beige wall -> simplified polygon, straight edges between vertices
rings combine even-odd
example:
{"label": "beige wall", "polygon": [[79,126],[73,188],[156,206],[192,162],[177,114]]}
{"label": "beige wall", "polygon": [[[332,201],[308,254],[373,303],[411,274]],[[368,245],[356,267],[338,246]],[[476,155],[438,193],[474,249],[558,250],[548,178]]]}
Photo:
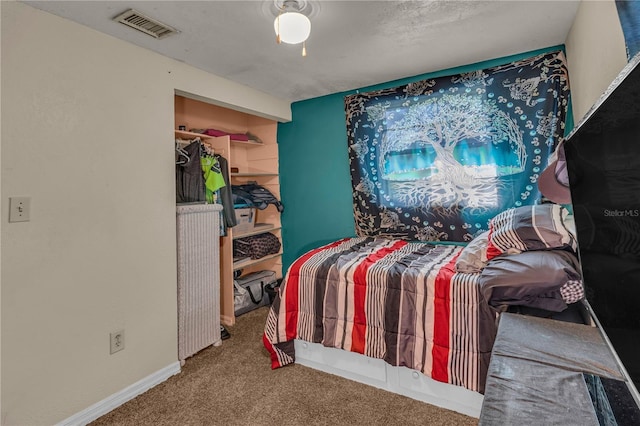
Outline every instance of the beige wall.
{"label": "beige wall", "polygon": [[597,1],[583,1],[580,6],[576,17],[565,42],[570,79],[574,120],[577,124],[627,63],[626,51],[624,39],[614,0],[601,0]]}
{"label": "beige wall", "polygon": [[[174,91],[193,93],[272,118],[291,120],[289,103],[203,72],[17,2],[1,2],[2,75],[1,132],[1,248],[2,423],[8,425],[50,425],[62,420],[177,361],[175,196],[173,127]],[[14,196],[31,196],[31,222],[8,223],[8,198]],[[126,349],[109,356],[109,332],[125,328]]]}

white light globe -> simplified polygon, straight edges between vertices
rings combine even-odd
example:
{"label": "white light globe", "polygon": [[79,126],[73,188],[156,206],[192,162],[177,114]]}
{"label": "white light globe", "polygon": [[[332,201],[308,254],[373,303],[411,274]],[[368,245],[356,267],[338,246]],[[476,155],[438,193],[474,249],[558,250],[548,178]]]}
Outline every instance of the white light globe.
{"label": "white light globe", "polygon": [[286,12],[275,18],[274,25],[276,35],[280,34],[280,40],[285,43],[292,44],[296,44],[304,42],[309,37],[311,28],[310,20],[303,14],[295,12]]}

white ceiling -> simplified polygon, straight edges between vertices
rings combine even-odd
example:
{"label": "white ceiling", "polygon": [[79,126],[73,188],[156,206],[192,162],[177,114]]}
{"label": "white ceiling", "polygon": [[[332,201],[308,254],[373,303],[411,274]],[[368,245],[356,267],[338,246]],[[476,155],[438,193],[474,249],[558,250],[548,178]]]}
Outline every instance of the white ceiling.
{"label": "white ceiling", "polygon": [[[301,45],[276,44],[273,22],[277,12],[274,0],[254,1],[235,0],[231,1],[23,1],[32,6],[79,23],[225,78],[238,82],[286,100],[295,101],[358,88],[564,43],[580,2],[575,0],[539,1],[514,0],[508,1],[363,1],[304,0],[304,10],[312,22],[311,36],[307,42],[308,57],[301,57]],[[116,16],[130,7],[180,30],[179,34],[158,40],[112,20]]]}

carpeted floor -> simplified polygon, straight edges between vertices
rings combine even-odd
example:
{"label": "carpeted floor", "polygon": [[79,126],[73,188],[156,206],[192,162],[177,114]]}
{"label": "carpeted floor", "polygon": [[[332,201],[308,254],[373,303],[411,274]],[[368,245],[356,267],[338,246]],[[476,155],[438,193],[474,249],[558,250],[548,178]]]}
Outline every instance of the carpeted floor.
{"label": "carpeted floor", "polygon": [[112,425],[351,425],[386,425],[477,425],[476,419],[329,374],[298,365],[271,370],[269,356],[261,341],[262,332],[268,309],[264,307],[238,317],[236,325],[228,329],[233,336],[218,347],[210,347],[187,359],[182,372],[93,422],[91,426]]}

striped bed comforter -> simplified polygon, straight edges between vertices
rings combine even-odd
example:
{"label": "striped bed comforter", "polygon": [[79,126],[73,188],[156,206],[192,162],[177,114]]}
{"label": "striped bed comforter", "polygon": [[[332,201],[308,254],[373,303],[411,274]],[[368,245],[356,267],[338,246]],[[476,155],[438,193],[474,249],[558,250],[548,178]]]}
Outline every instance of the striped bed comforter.
{"label": "striped bed comforter", "polygon": [[455,273],[455,260],[463,247],[367,237],[343,239],[311,251],[302,256],[291,265],[280,288],[279,296],[274,300],[266,322],[263,342],[271,355],[273,369],[295,362],[294,338],[359,353],[383,360],[392,365],[415,369],[436,380],[460,386],[483,393],[487,368],[496,331],[496,315],[484,301],[477,283],[479,274]]}

